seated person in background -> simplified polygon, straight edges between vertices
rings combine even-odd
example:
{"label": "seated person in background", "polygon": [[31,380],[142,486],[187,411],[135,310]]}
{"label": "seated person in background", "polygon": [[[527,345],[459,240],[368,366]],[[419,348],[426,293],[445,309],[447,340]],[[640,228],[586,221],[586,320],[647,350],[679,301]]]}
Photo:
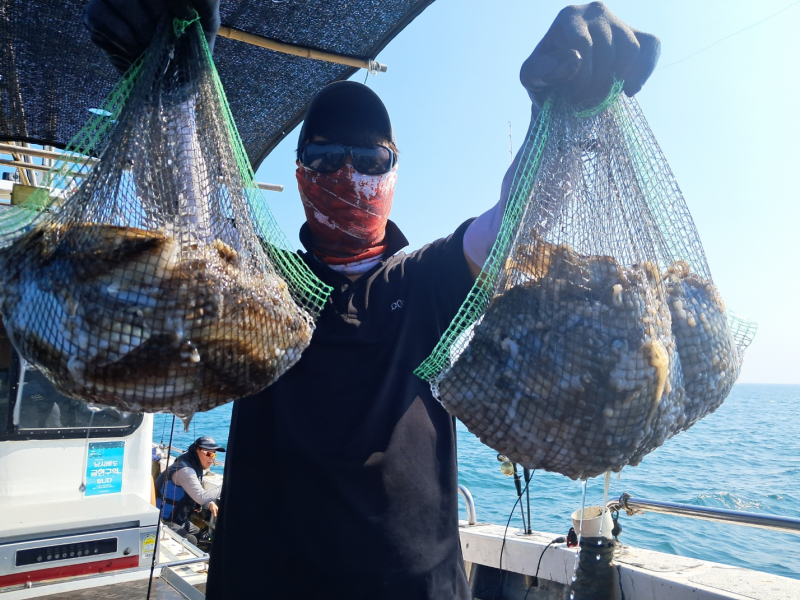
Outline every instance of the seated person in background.
{"label": "seated person in background", "polygon": [[161,518],[170,528],[191,543],[197,545],[197,535],[201,530],[189,520],[191,513],[201,506],[208,509],[216,519],[218,509],[215,502],[219,497],[221,488],[217,487],[207,490],[203,488],[202,482],[204,474],[213,464],[217,452],[225,452],[224,448],[218,446],[210,436],[201,436],[161,474],[157,478],[155,483],[157,502],[157,506],[161,511]]}

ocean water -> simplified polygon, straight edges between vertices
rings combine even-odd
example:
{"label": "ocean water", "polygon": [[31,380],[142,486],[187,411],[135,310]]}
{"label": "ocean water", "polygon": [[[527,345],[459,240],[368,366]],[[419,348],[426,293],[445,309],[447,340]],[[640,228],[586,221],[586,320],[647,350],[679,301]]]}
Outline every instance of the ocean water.
{"label": "ocean water", "polygon": [[[639,498],[747,511],[800,518],[800,386],[737,384],[724,404],[718,410],[646,457],[639,466],[625,468],[620,475],[612,474],[609,498],[618,498],[624,491]],[[628,545],[749,568],[800,579],[800,535],[651,513],[632,517],[620,515],[621,541]],[[459,479],[473,494],[478,521],[505,525],[517,498],[513,478],[502,475],[496,453],[458,424]],[[570,514],[581,507],[581,484],[554,473],[535,472],[530,485],[531,528],[565,535],[571,525]],[[185,449],[198,435],[211,435],[223,446],[227,443],[231,409],[231,404],[195,416],[187,434],[176,420],[173,445]],[[155,415],[154,441],[168,443],[172,416]],[[586,505],[600,505],[603,497],[603,477],[588,481]],[[521,513],[518,505],[509,523],[509,536],[522,529]],[[462,519],[467,518],[462,504]]]}

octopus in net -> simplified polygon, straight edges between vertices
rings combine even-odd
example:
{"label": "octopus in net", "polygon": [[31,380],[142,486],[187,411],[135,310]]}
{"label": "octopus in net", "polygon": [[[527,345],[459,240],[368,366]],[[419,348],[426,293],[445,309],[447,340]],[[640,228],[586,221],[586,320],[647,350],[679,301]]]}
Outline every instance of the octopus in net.
{"label": "octopus in net", "polygon": [[96,224],[66,226],[47,224],[33,230],[0,256],[3,272],[0,284],[0,309],[10,338],[21,355],[40,369],[62,393],[78,399],[127,411],[172,412],[188,423],[193,414],[254,393],[271,384],[300,358],[312,335],[313,321],[292,299],[286,284],[277,274],[244,266],[238,252],[222,241],[183,243],[164,231]]}

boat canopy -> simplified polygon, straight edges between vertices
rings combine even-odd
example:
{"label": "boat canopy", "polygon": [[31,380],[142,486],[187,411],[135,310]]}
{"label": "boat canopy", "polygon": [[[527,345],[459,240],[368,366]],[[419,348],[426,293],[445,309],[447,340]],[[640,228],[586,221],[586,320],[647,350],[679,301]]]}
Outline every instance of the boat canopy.
{"label": "boat canopy", "polygon": [[[358,67],[287,54],[230,38],[238,31],[266,40],[267,45],[284,44],[369,61],[434,0],[222,0],[221,21],[228,37],[217,36],[214,58],[247,153],[254,171],[268,154],[302,119],[307,105],[316,91],[329,83],[350,77]],[[3,0],[0,4],[0,140],[26,142],[64,148],[106,96],[119,77],[99,49],[95,47],[81,21],[85,0]]]}

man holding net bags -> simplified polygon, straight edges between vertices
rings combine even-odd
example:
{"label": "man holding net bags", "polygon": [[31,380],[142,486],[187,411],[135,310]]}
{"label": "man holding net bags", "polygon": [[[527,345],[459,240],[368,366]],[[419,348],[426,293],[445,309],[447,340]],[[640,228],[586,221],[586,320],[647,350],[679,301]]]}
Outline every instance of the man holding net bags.
{"label": "man holding net bags", "polygon": [[[496,241],[524,151],[520,153],[503,181],[500,202],[477,219],[465,221],[452,235],[408,254],[399,251],[408,243],[396,225],[388,220],[397,173],[398,152],[388,113],[374,91],[354,82],[335,82],[319,92],[309,106],[297,146],[297,181],[307,220],[299,235],[306,251],[300,255],[317,277],[334,288],[301,360],[262,393],[237,401],[233,413],[222,503],[209,574],[207,598],[247,598],[264,593],[275,598],[465,599],[471,597],[461,561],[457,524],[457,477],[454,420],[414,370],[429,356],[468,295]],[[660,44],[655,37],[628,27],[600,3],[565,8],[522,68],[521,78],[534,103],[531,130],[550,92],[557,86],[578,106],[600,105],[619,80],[628,96],[637,93],[656,66]],[[210,47],[220,22],[218,2],[203,0],[177,2],[94,0],[87,6],[85,19],[93,40],[109,54],[114,65],[123,72],[147,47],[155,25],[167,14],[184,17],[189,9],[197,10]],[[253,522],[253,504],[258,504],[258,522]]]}

